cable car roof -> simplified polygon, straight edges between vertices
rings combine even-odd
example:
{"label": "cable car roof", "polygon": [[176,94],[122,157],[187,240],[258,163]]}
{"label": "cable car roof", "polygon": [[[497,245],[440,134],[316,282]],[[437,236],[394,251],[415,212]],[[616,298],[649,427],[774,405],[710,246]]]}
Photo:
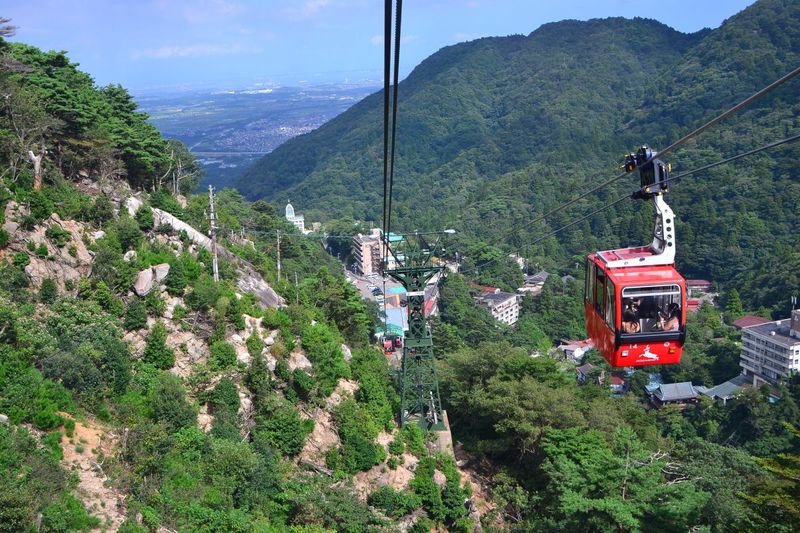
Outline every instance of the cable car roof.
{"label": "cable car roof", "polygon": [[685,279],[677,272],[673,266],[651,266],[635,267],[607,268],[602,261],[597,258],[595,254],[591,254],[589,257],[594,263],[598,265],[605,271],[607,276],[617,285],[621,285],[626,286],[640,284],[659,284],[674,283],[683,284]]}

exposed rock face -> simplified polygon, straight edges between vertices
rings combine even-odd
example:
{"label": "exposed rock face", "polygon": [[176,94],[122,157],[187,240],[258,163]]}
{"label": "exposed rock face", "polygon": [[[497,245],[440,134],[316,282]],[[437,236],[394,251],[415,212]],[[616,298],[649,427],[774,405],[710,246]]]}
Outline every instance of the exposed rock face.
{"label": "exposed rock face", "polygon": [[170,265],[166,263],[163,263],[141,271],[138,274],[134,284],[134,290],[138,296],[143,297],[147,295],[156,285],[165,279],[168,274],[170,269]]}
{"label": "exposed rock face", "polygon": [[137,254],[135,250],[128,250],[123,256],[123,260],[127,262],[133,261],[137,258]]}
{"label": "exposed rock face", "polygon": [[152,267],[155,277],[156,281],[159,282],[163,281],[169,273],[170,269],[170,265],[167,263],[163,263]]}
{"label": "exposed rock face", "polygon": [[138,296],[143,297],[147,295],[152,290],[154,283],[154,275],[152,267],[139,272],[134,283],[134,290]]}
{"label": "exposed rock face", "polygon": [[[68,282],[75,286],[80,278],[90,274],[93,255],[86,247],[83,241],[85,226],[81,223],[69,220],[64,221],[55,213],[31,231],[23,230],[17,221],[28,214],[27,210],[11,200],[6,206],[3,228],[9,233],[9,246],[1,253],[11,255],[20,252],[29,255],[30,263],[24,268],[34,287],[40,287],[44,279],[53,279],[61,292],[65,291],[65,283]],[[47,237],[45,232],[53,226],[69,234],[62,246]],[[42,258],[28,249],[29,241],[37,249],[43,244],[47,247],[48,255]]]}
{"label": "exposed rock face", "polygon": [[[233,262],[237,265],[238,275],[237,287],[242,291],[255,294],[262,306],[272,308],[284,306],[286,302],[264,280],[253,265],[237,257],[222,247],[218,246],[218,254],[225,259]],[[202,233],[173,215],[157,208],[153,208],[155,226],[167,225],[177,232],[185,231],[191,241],[196,245],[211,250],[211,239]],[[131,216],[135,216],[138,209],[143,205],[142,201],[133,195],[126,200],[126,207]]]}

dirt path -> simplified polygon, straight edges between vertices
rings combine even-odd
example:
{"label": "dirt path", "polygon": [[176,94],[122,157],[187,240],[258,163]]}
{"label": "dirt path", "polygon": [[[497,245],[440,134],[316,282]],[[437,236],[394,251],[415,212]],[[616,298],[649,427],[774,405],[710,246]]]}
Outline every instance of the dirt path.
{"label": "dirt path", "polygon": [[102,457],[112,456],[115,452],[116,440],[114,436],[102,428],[92,423],[86,425],[76,420],[72,439],[63,434],[61,443],[64,453],[63,465],[67,468],[75,471],[79,479],[77,490],[78,496],[84,503],[90,513],[101,520],[101,527],[92,531],[116,531],[125,519],[125,512],[124,498],[117,492],[104,484],[107,479],[102,466]]}

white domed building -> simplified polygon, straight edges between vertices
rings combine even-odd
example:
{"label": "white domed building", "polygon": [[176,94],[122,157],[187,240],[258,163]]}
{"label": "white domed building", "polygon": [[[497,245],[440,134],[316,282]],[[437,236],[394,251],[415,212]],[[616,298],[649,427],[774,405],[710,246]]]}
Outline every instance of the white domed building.
{"label": "white domed building", "polygon": [[306,233],[304,222],[304,217],[302,214],[296,215],[293,207],[290,202],[286,204],[285,213],[285,218],[301,231],[302,233]]}

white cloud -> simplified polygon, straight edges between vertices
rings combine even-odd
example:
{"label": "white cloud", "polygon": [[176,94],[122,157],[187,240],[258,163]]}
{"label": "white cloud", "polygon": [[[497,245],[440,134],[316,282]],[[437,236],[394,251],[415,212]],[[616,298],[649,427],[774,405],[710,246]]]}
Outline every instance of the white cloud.
{"label": "white cloud", "polygon": [[134,58],[166,59],[177,58],[218,56],[227,55],[251,53],[257,53],[259,50],[252,47],[245,46],[238,44],[195,44],[193,45],[174,45],[140,50],[133,53]]}
{"label": "white cloud", "polygon": [[453,41],[460,42],[472,40],[479,38],[479,35],[470,33],[456,32],[458,33],[453,34]]}
{"label": "white cloud", "polygon": [[296,19],[308,19],[316,17],[322,10],[330,5],[330,0],[306,0],[301,7],[286,8],[285,13],[290,17]]}

